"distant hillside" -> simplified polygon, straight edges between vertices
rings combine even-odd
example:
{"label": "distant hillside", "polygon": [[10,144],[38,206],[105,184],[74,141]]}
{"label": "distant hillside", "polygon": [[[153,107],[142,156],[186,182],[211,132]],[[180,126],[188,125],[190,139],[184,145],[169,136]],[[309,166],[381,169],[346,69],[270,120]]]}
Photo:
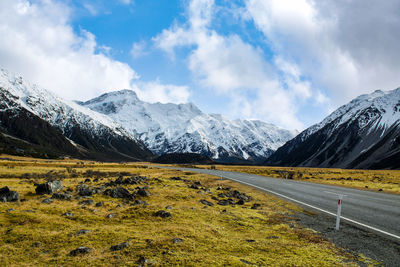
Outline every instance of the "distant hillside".
{"label": "distant hillside", "polygon": [[157,163],[168,164],[213,164],[214,162],[213,160],[205,156],[199,154],[191,153],[172,153],[170,154],[165,154],[160,156],[153,160],[153,162]]}
{"label": "distant hillside", "polygon": [[328,167],[351,168],[390,169],[400,169],[400,88],[388,92],[376,91],[374,93],[360,96],[335,111],[321,122],[307,129],[281,147],[266,160],[266,165],[292,166]]}

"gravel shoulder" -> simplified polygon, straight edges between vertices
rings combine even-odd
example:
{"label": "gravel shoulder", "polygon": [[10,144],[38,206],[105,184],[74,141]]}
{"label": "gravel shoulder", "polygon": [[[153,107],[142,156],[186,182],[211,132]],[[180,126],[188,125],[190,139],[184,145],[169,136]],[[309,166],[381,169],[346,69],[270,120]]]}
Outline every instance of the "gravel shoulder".
{"label": "gravel shoulder", "polygon": [[[341,222],[340,230],[336,231],[334,227],[336,219],[322,213],[313,213],[307,211],[303,212],[296,212],[295,216],[299,219],[298,223],[306,227],[314,230],[320,233],[325,238],[332,242],[337,246],[344,249],[347,252],[357,257],[360,252],[363,255],[379,262],[384,266],[400,266],[400,242],[395,241],[383,236],[365,230],[345,222]],[[367,266],[363,263],[359,262],[360,266]]]}

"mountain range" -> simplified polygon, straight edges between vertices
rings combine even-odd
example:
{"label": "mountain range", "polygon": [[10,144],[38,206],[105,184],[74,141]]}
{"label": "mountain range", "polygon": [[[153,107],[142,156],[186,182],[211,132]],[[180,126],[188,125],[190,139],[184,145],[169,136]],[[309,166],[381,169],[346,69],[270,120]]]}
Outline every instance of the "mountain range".
{"label": "mountain range", "polygon": [[400,168],[400,88],[386,92],[378,90],[370,94],[361,95],[347,104],[340,107],[321,122],[310,127],[302,132],[277,150],[265,163],[269,165],[290,166],[327,167],[349,168],[396,169]]}

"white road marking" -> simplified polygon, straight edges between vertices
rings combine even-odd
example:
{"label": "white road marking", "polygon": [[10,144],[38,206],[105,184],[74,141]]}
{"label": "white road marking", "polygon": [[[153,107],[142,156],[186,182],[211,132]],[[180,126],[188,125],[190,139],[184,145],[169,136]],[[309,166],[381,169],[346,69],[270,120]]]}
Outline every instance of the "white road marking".
{"label": "white road marking", "polygon": [[[300,204],[320,211],[330,215],[336,217],[336,214],[317,207],[303,202],[284,195],[273,191],[268,189],[263,188],[259,186],[255,185],[232,178],[225,175],[226,178],[230,179],[243,184],[247,184],[248,185],[279,196],[292,201]],[[395,238],[399,240],[400,240],[400,236],[393,234],[377,228],[365,224],[343,216],[340,218],[347,221],[358,225],[372,230],[381,233]]]}

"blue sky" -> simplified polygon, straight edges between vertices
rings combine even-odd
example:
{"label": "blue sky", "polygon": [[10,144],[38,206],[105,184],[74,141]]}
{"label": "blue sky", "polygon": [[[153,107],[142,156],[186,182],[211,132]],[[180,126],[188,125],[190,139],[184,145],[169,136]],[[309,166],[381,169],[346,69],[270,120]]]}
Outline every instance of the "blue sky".
{"label": "blue sky", "polygon": [[136,91],[143,100],[153,102],[194,103],[206,113],[221,113],[233,119],[259,119],[289,129],[302,129],[318,122],[336,108],[362,93],[369,93],[377,89],[390,90],[400,86],[399,64],[400,54],[398,47],[400,36],[392,34],[400,30],[399,0],[388,0],[380,3],[370,0],[331,1],[325,0],[164,0],[120,0],[116,1],[100,0],[3,0],[0,4],[0,35],[4,37],[0,42],[0,60],[2,67],[19,74],[65,98],[86,100],[105,92],[128,88]]}

